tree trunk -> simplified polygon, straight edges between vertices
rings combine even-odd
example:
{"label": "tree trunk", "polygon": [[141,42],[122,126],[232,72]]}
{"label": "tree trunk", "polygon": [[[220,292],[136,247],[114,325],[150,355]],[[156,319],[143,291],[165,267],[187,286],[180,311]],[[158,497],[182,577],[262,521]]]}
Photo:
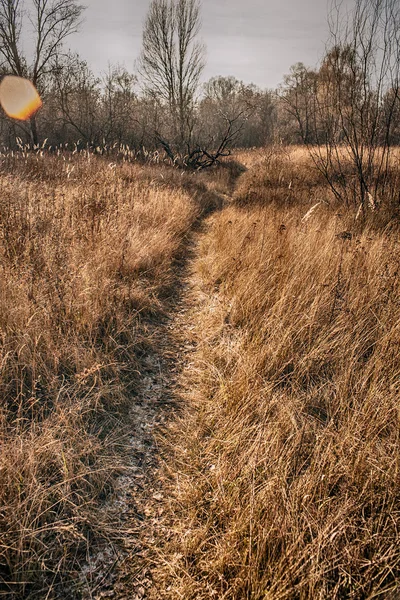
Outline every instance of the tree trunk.
{"label": "tree trunk", "polygon": [[36,118],[36,116],[32,116],[30,120],[31,135],[31,139],[32,143],[34,146],[38,145],[39,141],[38,134]]}

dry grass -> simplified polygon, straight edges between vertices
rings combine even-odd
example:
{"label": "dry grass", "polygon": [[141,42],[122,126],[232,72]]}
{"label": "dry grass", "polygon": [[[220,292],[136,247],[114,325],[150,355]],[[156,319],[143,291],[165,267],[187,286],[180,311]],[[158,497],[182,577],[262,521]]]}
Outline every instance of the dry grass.
{"label": "dry grass", "polygon": [[[273,146],[264,150],[261,157],[259,152],[256,153],[259,158],[240,179],[234,195],[236,203],[241,206],[262,205],[273,203],[277,203],[281,206],[304,203],[306,205],[318,200],[332,201],[332,197],[329,193],[323,176],[317,171],[305,148]],[[238,160],[243,155],[239,154]],[[248,159],[247,164],[252,163]]]}
{"label": "dry grass", "polygon": [[0,156],[0,242],[1,264],[0,331],[1,388],[0,429],[0,594],[8,598],[50,598],[67,587],[76,576],[89,547],[110,534],[110,524],[102,522],[98,508],[112,489],[113,478],[123,465],[124,439],[123,418],[140,377],[140,357],[152,345],[140,323],[159,314],[173,282],[172,262],[179,255],[186,234],[209,199],[201,199],[195,181],[168,168],[112,163],[91,155],[37,155],[24,154]]}
{"label": "dry grass", "polygon": [[[216,216],[201,243],[200,254],[195,263],[195,279],[202,295],[195,317],[199,345],[191,364],[184,374],[183,386],[190,391],[180,419],[169,431],[164,446],[167,474],[171,483],[171,527],[176,535],[161,551],[164,596],[173,599],[277,600],[397,598],[400,591],[400,544],[399,415],[400,367],[399,236],[370,227],[348,231],[352,220],[322,203],[304,220],[307,210],[318,200],[326,200],[320,181],[299,165],[278,171],[270,166],[280,158],[270,156],[262,169],[258,166],[241,177],[235,203]],[[281,202],[283,182],[292,181],[290,201]],[[307,189],[319,190],[306,204]],[[256,190],[257,203],[250,196],[250,190]]]}
{"label": "dry grass", "polygon": [[[283,600],[396,598],[400,592],[399,392],[400,363],[399,243],[395,225],[381,229],[379,219],[362,228],[353,215],[338,208],[302,149],[273,151],[254,158],[249,151],[235,156],[249,167],[239,181],[232,204],[212,218],[193,265],[197,299],[192,316],[198,346],[181,379],[187,402],[161,442],[171,498],[163,513],[173,532],[159,540],[158,598]],[[112,492],[114,477],[124,466],[124,416],[140,382],[141,358],[152,347],[145,324],[166,310],[175,281],[173,262],[184,252],[186,235],[199,215],[232,188],[241,166],[232,162],[214,173],[189,176],[163,166],[116,163],[87,154],[42,156],[38,153],[0,156],[0,249],[1,255],[0,342],[2,406],[0,410],[0,595],[9,598],[51,598],[63,593],[77,577],[85,556],[97,542],[112,537],[112,523],[105,522],[101,504]]]}
{"label": "dry grass", "polygon": [[[239,152],[235,157],[251,167],[241,179],[235,194],[236,202],[241,205],[277,203],[281,206],[316,203],[322,201],[341,211],[347,206],[348,211],[354,210],[353,219],[360,205],[359,194],[359,178],[350,149],[344,146],[337,149],[337,155],[333,153],[328,161],[325,148],[313,148],[310,153],[305,147],[295,146],[288,147],[273,146],[254,153],[254,162],[250,158],[251,154]],[[399,219],[400,159],[399,148],[391,148],[386,170],[380,170],[381,154],[377,149],[374,160],[375,175],[368,175],[368,184],[371,191],[365,212],[378,226],[397,223]],[[364,164],[364,176],[367,177],[368,168]]]}

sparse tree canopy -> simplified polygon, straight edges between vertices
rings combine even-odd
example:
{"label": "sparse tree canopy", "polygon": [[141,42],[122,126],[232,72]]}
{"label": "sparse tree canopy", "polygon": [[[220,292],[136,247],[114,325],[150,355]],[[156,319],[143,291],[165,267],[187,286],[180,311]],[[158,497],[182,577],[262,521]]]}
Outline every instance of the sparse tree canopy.
{"label": "sparse tree canopy", "polygon": [[[32,8],[28,13],[29,21],[34,31],[35,41],[33,56],[28,58],[24,53],[21,43],[21,35],[23,27],[23,15],[25,9],[23,0],[0,0],[0,56],[2,60],[0,65],[3,70],[19,76],[28,76],[36,86],[42,87],[44,78],[47,74],[51,73],[56,59],[66,38],[77,30],[83,9],[75,0],[32,0]],[[34,118],[31,122],[33,143],[37,143],[36,123]]]}
{"label": "sparse tree canopy", "polygon": [[140,69],[147,90],[163,101],[167,103],[176,124],[181,144],[187,134],[187,130],[190,126],[190,112],[204,65],[204,47],[197,39],[200,27],[200,5],[199,0],[152,0],[143,31],[143,47],[140,62]]}
{"label": "sparse tree canopy", "polygon": [[33,8],[28,14],[35,36],[35,48],[33,56],[30,60],[24,54],[20,42],[23,23],[22,18],[24,3],[20,0],[0,0],[0,53],[3,59],[2,66],[14,74],[21,76],[29,76],[35,85],[40,84],[40,80],[50,71],[54,60],[58,54],[65,39],[71,34],[77,31],[83,7],[74,0],[32,0]]}
{"label": "sparse tree canopy", "polygon": [[[388,182],[392,138],[395,134],[400,91],[400,4],[397,0],[356,0],[353,11],[344,17],[341,3],[334,1],[330,17],[331,37],[327,53],[318,72],[307,69],[301,64],[295,65],[290,75],[286,77],[281,97],[287,111],[297,122],[302,141],[308,146],[315,164],[327,179],[332,191],[336,197],[347,204],[357,204],[364,214],[370,209],[375,210],[382,204]],[[348,163],[353,166],[349,172]]]}

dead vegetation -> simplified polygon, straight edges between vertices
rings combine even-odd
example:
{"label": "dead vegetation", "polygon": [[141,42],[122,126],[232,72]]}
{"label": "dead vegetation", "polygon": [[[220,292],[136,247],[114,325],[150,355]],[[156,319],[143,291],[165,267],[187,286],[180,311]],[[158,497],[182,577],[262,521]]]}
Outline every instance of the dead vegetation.
{"label": "dead vegetation", "polygon": [[399,247],[396,211],[372,210],[364,221],[338,204],[301,148],[252,154],[246,151],[214,172],[189,175],[168,167],[112,162],[89,153],[42,156],[25,152],[0,157],[2,279],[0,311],[1,345],[0,565],[1,595],[17,599],[67,596],[70,583],[78,581],[84,560],[100,541],[112,540],[115,533],[100,506],[112,494],[115,477],[129,462],[124,418],[141,384],[143,357],[151,355],[154,341],[146,322],[168,312],[176,280],[174,261],[187,251],[186,237],[198,217],[234,194],[223,210],[211,216],[194,252],[191,297],[181,300],[180,332],[169,332],[185,347],[185,328],[190,332],[190,355],[177,357],[167,391],[184,399],[158,439],[165,465],[155,486],[156,515],[163,514],[159,530],[152,520],[146,557],[153,558],[153,598],[277,600],[395,598],[399,591],[399,343]]}
{"label": "dead vegetation", "polygon": [[140,382],[141,358],[153,344],[142,323],[163,311],[173,282],[172,263],[181,253],[185,236],[206,205],[213,201],[192,178],[172,169],[146,167],[136,164],[112,163],[88,153],[43,155],[24,152],[0,156],[0,242],[1,264],[0,337],[1,376],[0,441],[0,595],[9,598],[53,598],[76,579],[88,552],[100,541],[113,535],[110,524],[104,521],[99,507],[112,490],[114,476],[125,466],[124,417]]}
{"label": "dead vegetation", "polygon": [[390,217],[386,229],[374,220],[361,227],[350,212],[339,210],[319,176],[296,151],[290,160],[273,154],[241,176],[233,204],[214,217],[200,242],[193,280],[199,304],[192,317],[196,325],[198,348],[181,381],[187,400],[178,423],[172,424],[163,438],[165,475],[170,483],[169,515],[173,541],[165,544],[159,539],[158,570],[160,585],[155,597],[194,599],[337,599],[396,598],[399,591],[400,569],[399,534],[400,511],[399,478],[399,241]]}

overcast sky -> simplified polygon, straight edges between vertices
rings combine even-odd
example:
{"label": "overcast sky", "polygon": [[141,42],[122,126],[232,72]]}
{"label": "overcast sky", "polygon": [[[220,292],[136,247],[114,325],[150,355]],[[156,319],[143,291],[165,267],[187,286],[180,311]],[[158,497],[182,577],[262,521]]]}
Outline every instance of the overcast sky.
{"label": "overcast sky", "polygon": [[[277,86],[291,65],[299,61],[314,67],[323,54],[327,33],[327,0],[202,0],[202,36],[207,48],[207,65],[203,76],[204,80],[216,75],[233,75],[247,83],[253,82],[263,88]],[[151,0],[81,0],[87,8],[80,32],[69,39],[68,45],[86,59],[96,74],[107,69],[108,63],[125,65],[128,70],[134,70],[134,62],[140,53],[143,24]]]}

